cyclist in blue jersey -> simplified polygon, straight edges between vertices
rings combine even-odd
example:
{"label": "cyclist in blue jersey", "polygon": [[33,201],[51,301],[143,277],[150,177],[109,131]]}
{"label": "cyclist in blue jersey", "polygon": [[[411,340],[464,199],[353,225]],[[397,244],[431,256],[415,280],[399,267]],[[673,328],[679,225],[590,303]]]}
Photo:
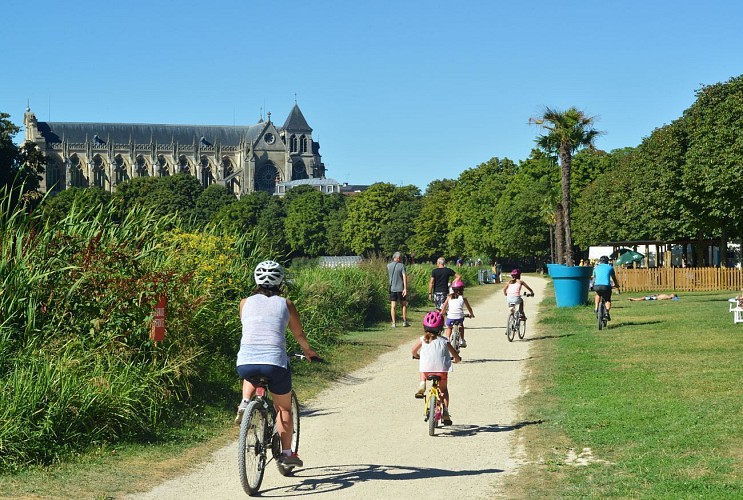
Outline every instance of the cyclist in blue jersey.
{"label": "cyclist in blue jersey", "polygon": [[594,267],[593,273],[594,291],[596,292],[595,299],[594,312],[598,311],[600,297],[603,297],[606,305],[607,319],[610,320],[611,299],[612,291],[611,281],[613,280],[615,288],[620,288],[613,266],[609,263],[609,259],[606,255],[599,258],[599,264]]}

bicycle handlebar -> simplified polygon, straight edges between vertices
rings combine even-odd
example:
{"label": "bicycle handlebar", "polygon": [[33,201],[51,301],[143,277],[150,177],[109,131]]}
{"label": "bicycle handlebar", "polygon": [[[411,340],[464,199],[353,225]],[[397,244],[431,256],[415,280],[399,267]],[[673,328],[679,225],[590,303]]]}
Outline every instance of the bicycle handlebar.
{"label": "bicycle handlebar", "polygon": [[523,295],[527,297],[534,297],[534,293],[524,292],[523,291]]}
{"label": "bicycle handlebar", "polygon": [[295,357],[301,360],[306,360],[311,363],[313,362],[318,363],[326,363],[326,361],[322,358],[318,356],[309,357],[309,358],[302,353],[298,353],[296,352],[294,353],[288,353],[289,358],[290,357]]}

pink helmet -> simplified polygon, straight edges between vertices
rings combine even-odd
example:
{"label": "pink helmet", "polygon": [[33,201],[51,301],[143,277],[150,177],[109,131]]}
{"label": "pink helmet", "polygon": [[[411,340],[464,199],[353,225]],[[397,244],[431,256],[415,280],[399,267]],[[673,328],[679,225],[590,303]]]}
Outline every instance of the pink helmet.
{"label": "pink helmet", "polygon": [[464,284],[462,280],[461,279],[457,279],[453,281],[451,285],[452,289],[459,289],[463,290],[464,288]]}
{"label": "pink helmet", "polygon": [[423,320],[423,325],[425,330],[437,333],[440,332],[444,324],[444,318],[442,314],[438,311],[429,311],[425,316]]}
{"label": "pink helmet", "polygon": [[512,277],[517,279],[520,278],[521,274],[520,270],[517,268],[515,269],[513,269],[510,274],[511,274]]}

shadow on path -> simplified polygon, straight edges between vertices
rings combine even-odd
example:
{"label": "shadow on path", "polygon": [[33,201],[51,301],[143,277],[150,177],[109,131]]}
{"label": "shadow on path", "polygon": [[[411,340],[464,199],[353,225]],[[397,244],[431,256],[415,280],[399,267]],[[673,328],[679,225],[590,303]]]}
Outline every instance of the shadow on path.
{"label": "shadow on path", "polygon": [[526,342],[541,340],[554,339],[573,336],[576,334],[571,333],[569,334],[553,335],[549,335],[533,337],[528,337],[521,340],[521,341]]}
{"label": "shadow on path", "polygon": [[530,357],[520,359],[489,359],[485,358],[477,359],[463,359],[461,364],[475,364],[479,363],[502,362],[518,362],[525,361],[532,358]]}
{"label": "shadow on path", "polygon": [[542,424],[544,421],[540,419],[535,421],[525,421],[510,425],[502,425],[494,424],[482,426],[474,425],[454,425],[449,428],[450,432],[445,434],[441,434],[442,437],[465,437],[477,435],[482,433],[501,432],[508,432],[516,430],[526,426]]}
{"label": "shadow on path", "polygon": [[490,469],[457,471],[440,468],[412,467],[392,465],[366,464],[351,464],[300,469],[293,474],[298,481],[295,485],[264,490],[259,494],[263,497],[286,497],[310,495],[346,489],[369,481],[403,481],[444,477],[461,478],[486,474],[501,473],[503,469]]}

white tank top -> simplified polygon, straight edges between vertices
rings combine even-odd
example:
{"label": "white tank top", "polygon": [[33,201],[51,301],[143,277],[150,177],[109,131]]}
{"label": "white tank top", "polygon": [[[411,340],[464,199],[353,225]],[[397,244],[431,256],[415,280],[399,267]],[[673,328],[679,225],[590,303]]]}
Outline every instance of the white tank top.
{"label": "white tank top", "polygon": [[460,319],[464,318],[464,299],[461,295],[455,299],[453,298],[449,298],[447,317],[449,319]]}
{"label": "white tank top", "polygon": [[421,337],[421,344],[419,370],[421,372],[450,372],[452,367],[451,357],[447,348],[448,342],[446,338],[438,336],[429,343],[425,343],[424,337]]}
{"label": "white tank top", "polygon": [[289,321],[289,313],[286,301],[282,296],[276,296],[268,297],[260,293],[247,298],[243,306],[241,315],[242,333],[240,348],[237,358],[237,365],[250,364],[268,364],[287,368],[287,362],[285,332]]}

